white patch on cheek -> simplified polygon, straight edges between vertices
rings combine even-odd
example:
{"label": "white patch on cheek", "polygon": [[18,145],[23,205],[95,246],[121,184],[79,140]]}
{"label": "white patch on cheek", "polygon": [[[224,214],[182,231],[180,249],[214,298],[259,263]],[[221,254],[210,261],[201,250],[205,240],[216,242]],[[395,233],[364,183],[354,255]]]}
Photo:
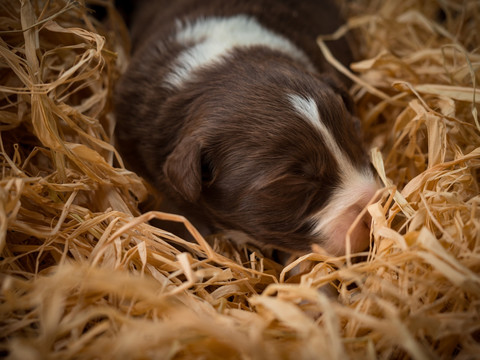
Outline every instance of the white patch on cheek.
{"label": "white patch on cheek", "polygon": [[172,71],[165,79],[165,83],[174,87],[179,87],[190,77],[193,72],[199,68],[219,61],[234,48],[261,45],[281,52],[291,56],[305,65],[309,70],[313,71],[313,66],[304,53],[286,38],[263,27],[254,18],[244,15],[239,15],[228,18],[220,17],[212,17],[199,19],[191,23],[183,23],[179,21],[177,25],[178,31],[174,37],[175,41],[189,48],[180,53],[175,62]]}

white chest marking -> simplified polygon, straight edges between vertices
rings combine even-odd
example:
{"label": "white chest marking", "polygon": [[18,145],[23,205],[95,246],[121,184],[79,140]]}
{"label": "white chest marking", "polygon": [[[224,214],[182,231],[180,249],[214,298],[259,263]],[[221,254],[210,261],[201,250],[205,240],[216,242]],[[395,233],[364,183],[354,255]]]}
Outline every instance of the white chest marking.
{"label": "white chest marking", "polygon": [[305,54],[286,38],[263,27],[254,18],[244,15],[238,15],[229,18],[215,17],[199,19],[192,23],[177,22],[177,32],[174,39],[178,43],[187,47],[178,57],[175,61],[171,72],[165,79],[166,84],[178,88],[188,79],[194,71],[203,66],[219,61],[234,48],[262,45],[287,54],[304,63],[311,72],[315,69]]}

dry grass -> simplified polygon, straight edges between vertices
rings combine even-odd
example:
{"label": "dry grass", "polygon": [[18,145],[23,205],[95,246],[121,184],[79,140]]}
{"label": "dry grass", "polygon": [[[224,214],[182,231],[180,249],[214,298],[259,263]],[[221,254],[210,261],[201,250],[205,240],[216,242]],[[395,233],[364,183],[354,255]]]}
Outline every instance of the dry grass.
{"label": "dry grass", "polygon": [[[157,213],[139,214],[138,204],[148,193],[139,177],[125,169],[110,140],[114,121],[111,112],[112,86],[126,63],[127,41],[120,21],[112,11],[106,25],[97,23],[76,3],[52,0],[45,6],[39,1],[0,1],[0,143],[1,147],[0,212],[1,287],[0,302],[0,353],[13,359],[215,358],[248,359],[348,359],[435,359],[474,359],[480,352],[480,126],[477,111],[480,93],[476,88],[480,72],[480,2],[472,1],[366,0],[344,3],[350,22],[335,35],[354,32],[360,60],[346,71],[355,83],[352,89],[365,130],[373,148],[372,160],[386,186],[381,199],[368,208],[373,218],[372,247],[360,261],[352,254],[336,259],[320,253],[310,254],[284,269],[254,248],[237,246],[220,235],[205,240],[180,216]],[[198,242],[189,243],[146,223],[153,217],[186,223]],[[306,274],[285,280],[291,265],[311,263]],[[338,289],[339,297],[330,297],[318,289],[328,283]],[[318,44],[328,57],[328,40],[321,38]]]}

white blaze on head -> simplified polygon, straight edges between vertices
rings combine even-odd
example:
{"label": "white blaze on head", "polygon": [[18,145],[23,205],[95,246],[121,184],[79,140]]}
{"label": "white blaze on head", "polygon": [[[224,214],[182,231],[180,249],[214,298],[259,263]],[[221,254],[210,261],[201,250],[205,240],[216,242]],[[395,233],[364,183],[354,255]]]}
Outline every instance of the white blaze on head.
{"label": "white blaze on head", "polygon": [[334,156],[337,163],[340,169],[345,169],[349,172],[355,172],[351,163],[346,157],[344,153],[340,148],[330,131],[321,120],[319,114],[317,105],[312,97],[304,97],[294,94],[290,94],[288,97],[290,101],[299,114],[311,124],[321,135],[326,145]]}
{"label": "white blaze on head", "polygon": [[[312,98],[292,94],[287,96],[293,106],[301,116],[319,132],[325,144],[329,148],[339,167],[340,184],[333,192],[325,207],[310,218],[314,223],[313,234],[327,239],[322,245],[331,254],[340,255],[345,254],[346,246],[346,236],[350,227],[370,200],[375,194],[378,189],[378,185],[372,173],[368,168],[360,170],[355,167],[336,141],[333,135],[321,120],[316,102]],[[369,238],[369,224],[367,219],[361,219],[351,234],[351,252],[360,251],[367,247]]]}
{"label": "white blaze on head", "polygon": [[298,48],[286,38],[263,27],[254,18],[244,15],[238,15],[231,17],[212,17],[199,19],[193,22],[177,22],[177,32],[173,38],[176,42],[187,47],[178,57],[175,61],[171,72],[164,81],[171,86],[178,87],[190,77],[193,72],[203,66],[218,62],[234,48],[262,45],[289,55],[302,62],[310,70],[314,69],[304,52]]}

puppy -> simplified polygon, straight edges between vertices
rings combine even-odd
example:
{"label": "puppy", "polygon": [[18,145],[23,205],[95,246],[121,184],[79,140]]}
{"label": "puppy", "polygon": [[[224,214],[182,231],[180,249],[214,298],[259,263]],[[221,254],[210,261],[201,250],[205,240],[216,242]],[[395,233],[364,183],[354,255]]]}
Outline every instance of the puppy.
{"label": "puppy", "polygon": [[[130,167],[142,175],[163,193],[169,202],[186,215],[198,219],[209,228],[241,231],[261,244],[295,253],[309,252],[313,244],[318,244],[331,254],[340,255],[345,253],[347,231],[376,191],[378,186],[363,145],[359,129],[353,119],[353,104],[338,73],[325,61],[316,43],[318,34],[331,33],[342,24],[338,11],[330,1],[246,0],[178,0],[174,1],[141,1],[132,19],[132,57],[130,65],[117,86],[114,104],[117,122],[116,134],[119,148]],[[368,247],[370,221],[363,219],[351,234],[352,251],[358,251]],[[347,42],[341,40],[331,44],[334,55],[346,65],[352,59]]]}

